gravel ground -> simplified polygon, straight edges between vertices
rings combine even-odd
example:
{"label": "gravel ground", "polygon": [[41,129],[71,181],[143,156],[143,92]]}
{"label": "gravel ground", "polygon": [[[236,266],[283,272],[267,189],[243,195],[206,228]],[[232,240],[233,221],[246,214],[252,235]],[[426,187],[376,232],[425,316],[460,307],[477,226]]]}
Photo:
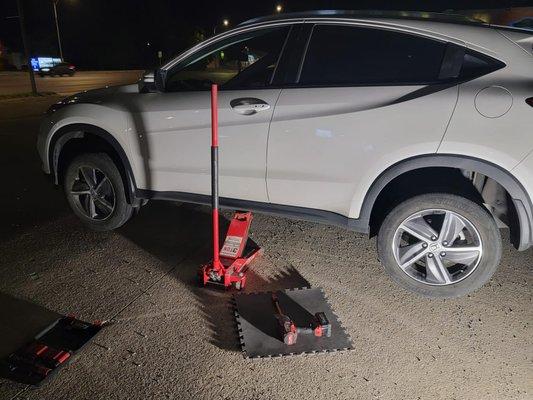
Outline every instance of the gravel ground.
{"label": "gravel ground", "polygon": [[265,248],[265,255],[254,266],[250,274],[248,291],[302,287],[307,285],[323,287],[334,309],[354,342],[353,352],[254,361],[242,359],[229,301],[231,294],[197,288],[195,281],[198,266],[209,259],[209,208],[151,201],[134,220],[116,232],[98,233],[85,229],[70,213],[59,189],[54,188],[41,173],[34,143],[39,114],[53,99],[0,102],[0,161],[3,190],[0,199],[0,293],[0,356],[6,355],[58,315],[72,312],[87,320],[99,319],[112,321],[80,355],[50,382],[37,389],[0,379],[0,398],[5,399],[284,399],[531,399],[533,395],[531,278],[533,251],[518,253],[505,241],[501,268],[488,285],[470,296],[452,300],[427,300],[403,291],[389,281],[376,259],[375,240],[333,227],[257,215],[252,226],[253,239]]}

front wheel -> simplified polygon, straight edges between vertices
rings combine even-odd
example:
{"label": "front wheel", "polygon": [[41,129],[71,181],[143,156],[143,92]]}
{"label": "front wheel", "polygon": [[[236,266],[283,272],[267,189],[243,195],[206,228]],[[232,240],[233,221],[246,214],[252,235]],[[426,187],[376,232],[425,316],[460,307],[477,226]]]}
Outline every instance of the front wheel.
{"label": "front wheel", "polygon": [[112,230],[121,226],[130,219],[133,213],[133,207],[127,202],[124,185],[119,171],[112,159],[106,153],[88,153],[77,156],[68,166],[65,174],[64,187],[67,199],[73,211],[83,223],[92,229],[100,231]]}
{"label": "front wheel", "polygon": [[392,279],[404,288],[427,297],[456,297],[470,293],[484,285],[496,271],[501,257],[501,236],[494,219],[486,209],[471,200],[459,196],[447,194],[424,194],[405,201],[392,210],[385,219],[378,234],[378,251],[381,263]]}

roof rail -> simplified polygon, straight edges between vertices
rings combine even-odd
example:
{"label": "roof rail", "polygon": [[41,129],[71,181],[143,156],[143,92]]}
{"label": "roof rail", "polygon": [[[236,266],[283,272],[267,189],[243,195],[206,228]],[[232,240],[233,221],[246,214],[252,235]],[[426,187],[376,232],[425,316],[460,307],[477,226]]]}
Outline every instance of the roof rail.
{"label": "roof rail", "polygon": [[459,24],[477,25],[488,26],[485,22],[468,17],[463,15],[447,13],[422,12],[406,11],[391,11],[369,10],[316,10],[314,11],[300,12],[281,14],[273,16],[267,16],[251,19],[238,25],[243,26],[265,22],[297,19],[318,18],[322,17],[333,18],[351,18],[355,19],[378,18],[403,19],[410,20],[419,20],[441,22],[445,22]]}

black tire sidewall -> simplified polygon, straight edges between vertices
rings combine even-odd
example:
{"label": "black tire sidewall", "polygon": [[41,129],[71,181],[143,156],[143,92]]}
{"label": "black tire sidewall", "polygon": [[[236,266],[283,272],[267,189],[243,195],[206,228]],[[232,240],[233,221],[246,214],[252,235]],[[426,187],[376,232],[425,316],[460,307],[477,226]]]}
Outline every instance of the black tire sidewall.
{"label": "black tire sidewall", "polygon": [[[115,229],[123,225],[132,216],[133,210],[132,206],[128,204],[125,193],[124,184],[119,171],[112,159],[106,153],[89,153],[76,156],[68,166],[65,174],[64,185],[65,195],[70,206],[79,219],[87,226],[93,230],[102,231],[106,231]],[[70,194],[70,190],[74,181],[77,177],[78,171],[81,166],[96,168],[103,172],[109,179],[113,187],[115,194],[115,209],[110,217],[104,220],[93,220],[82,213],[78,208]]]}
{"label": "black tire sidewall", "polygon": [[[492,276],[498,267],[501,257],[501,238],[499,230],[492,215],[482,206],[470,200],[460,196],[442,193],[433,193],[414,197],[400,204],[389,213],[381,226],[378,236],[378,251],[381,262],[386,271],[397,284],[410,291],[426,297],[432,297],[451,298],[461,296],[473,292],[485,284]],[[394,235],[398,226],[408,217],[419,211],[438,208],[452,211],[461,215],[472,223],[480,235],[483,247],[483,254],[477,267],[469,276],[455,284],[444,286],[430,285],[419,282],[407,275],[398,265],[394,257],[392,246]]]}

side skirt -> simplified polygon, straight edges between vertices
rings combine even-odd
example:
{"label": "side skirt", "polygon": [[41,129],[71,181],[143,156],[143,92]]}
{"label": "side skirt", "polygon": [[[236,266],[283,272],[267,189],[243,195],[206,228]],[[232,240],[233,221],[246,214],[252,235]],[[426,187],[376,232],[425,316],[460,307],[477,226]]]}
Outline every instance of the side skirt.
{"label": "side skirt", "polygon": [[[219,202],[220,208],[248,211],[300,220],[336,226],[357,232],[367,234],[369,233],[369,222],[364,220],[349,218],[336,213],[315,209],[283,205],[220,197]],[[211,205],[211,197],[208,195],[204,195],[181,192],[161,192],[141,189],[137,189],[136,194],[136,198],[143,199],[147,199],[173,201],[205,205]]]}

